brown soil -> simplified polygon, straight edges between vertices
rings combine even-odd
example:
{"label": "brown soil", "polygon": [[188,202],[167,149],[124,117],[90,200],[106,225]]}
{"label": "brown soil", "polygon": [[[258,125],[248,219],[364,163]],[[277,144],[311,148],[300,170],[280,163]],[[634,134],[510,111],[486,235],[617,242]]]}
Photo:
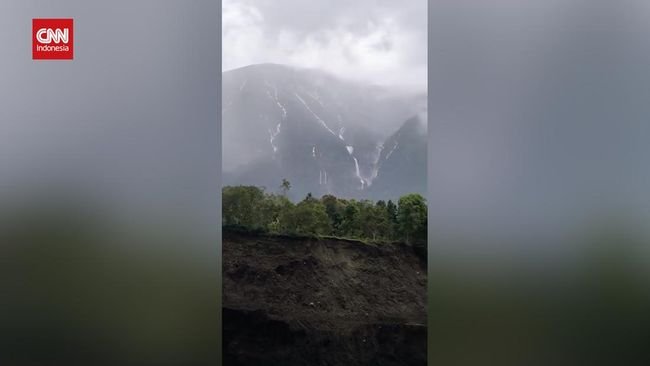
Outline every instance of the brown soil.
{"label": "brown soil", "polygon": [[223,243],[224,364],[228,366],[357,365],[426,365],[426,261],[406,244],[367,244],[349,240],[300,238],[228,232],[224,231]]}

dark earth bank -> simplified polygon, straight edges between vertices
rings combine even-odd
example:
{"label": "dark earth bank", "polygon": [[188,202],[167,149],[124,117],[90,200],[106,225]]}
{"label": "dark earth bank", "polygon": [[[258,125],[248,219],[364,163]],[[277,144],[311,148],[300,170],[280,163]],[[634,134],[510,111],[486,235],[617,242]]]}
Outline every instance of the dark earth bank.
{"label": "dark earth bank", "polygon": [[223,231],[223,320],[224,366],[361,365],[389,366],[398,365],[426,365],[426,259],[421,252],[406,244],[368,244],[349,240],[304,238]]}

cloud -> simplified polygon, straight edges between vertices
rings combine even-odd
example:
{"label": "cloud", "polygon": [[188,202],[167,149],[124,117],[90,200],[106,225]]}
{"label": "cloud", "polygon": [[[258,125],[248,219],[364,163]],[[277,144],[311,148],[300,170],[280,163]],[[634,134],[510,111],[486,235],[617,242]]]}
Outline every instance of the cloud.
{"label": "cloud", "polygon": [[426,0],[413,0],[410,7],[399,7],[390,3],[371,1],[360,1],[353,4],[332,2],[320,9],[305,6],[304,2],[290,0],[274,1],[273,6],[262,0],[255,2],[223,0],[223,69],[227,70],[255,63],[272,62],[325,70],[342,77],[387,85],[401,85],[426,89],[427,58]]}

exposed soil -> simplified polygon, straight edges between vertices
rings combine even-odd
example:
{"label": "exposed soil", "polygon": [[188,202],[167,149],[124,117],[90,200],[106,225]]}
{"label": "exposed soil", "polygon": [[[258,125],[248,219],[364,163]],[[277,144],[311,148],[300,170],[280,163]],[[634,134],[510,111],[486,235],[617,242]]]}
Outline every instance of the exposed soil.
{"label": "exposed soil", "polygon": [[412,247],[404,244],[388,244],[374,245],[353,241],[330,239],[312,239],[238,233],[224,231],[223,244],[223,300],[224,362],[225,366],[362,365],[426,365],[426,262]]}

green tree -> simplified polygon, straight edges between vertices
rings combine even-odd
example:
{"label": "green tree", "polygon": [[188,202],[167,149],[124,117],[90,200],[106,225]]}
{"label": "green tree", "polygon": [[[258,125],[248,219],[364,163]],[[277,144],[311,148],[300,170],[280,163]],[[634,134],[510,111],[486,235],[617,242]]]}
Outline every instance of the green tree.
{"label": "green tree", "polygon": [[388,220],[388,237],[391,239],[398,239],[397,207],[393,201],[389,200],[386,204],[386,212]]}
{"label": "green tree", "polygon": [[294,205],[286,196],[269,194],[265,198],[261,206],[262,215],[266,224],[266,228],[268,231],[277,233],[281,232],[281,218],[284,212],[291,210]]}
{"label": "green tree", "polygon": [[370,201],[361,201],[358,205],[360,211],[359,214],[359,220],[362,224],[360,228],[361,230],[361,237],[368,238],[375,240],[386,237],[388,225],[388,218],[384,209],[381,204],[377,205]]}
{"label": "green tree", "polygon": [[400,197],[398,206],[390,200],[386,202],[382,200],[376,202],[365,200],[360,201],[340,199],[332,195],[326,195],[318,199],[310,193],[298,204],[292,203],[286,195],[291,184],[284,178],[283,182],[284,194],[266,194],[264,189],[252,186],[229,186],[223,188],[223,225],[229,226],[234,225],[244,226],[250,229],[261,229],[272,232],[291,234],[327,235],[334,234],[346,237],[377,240],[402,240],[408,242],[420,242],[426,240],[427,208],[425,199],[420,194],[411,194]]}
{"label": "green tree", "polygon": [[306,196],[304,200],[304,202],[313,203],[317,202],[317,201],[313,196],[311,192],[309,192]]}
{"label": "green tree", "polygon": [[349,200],[346,205],[343,212],[343,218],[340,227],[340,234],[344,236],[351,237],[359,237],[361,233],[360,209],[358,203],[354,200]]}
{"label": "green tree", "polygon": [[400,198],[398,203],[397,218],[398,228],[400,233],[406,242],[426,240],[427,210],[426,200],[420,194],[408,194]]}
{"label": "green tree", "polygon": [[291,186],[290,182],[286,179],[283,178],[282,181],[280,188],[284,196],[287,196],[288,192],[291,188]]}
{"label": "green tree", "polygon": [[305,200],[283,212],[280,219],[280,227],[283,232],[288,233],[300,234],[323,235],[331,234],[331,226],[324,205],[317,201]]}
{"label": "green tree", "polygon": [[332,229],[336,234],[339,231],[341,223],[343,219],[343,211],[345,207],[344,203],[336,197],[332,195],[325,195],[321,198],[321,202],[325,207],[326,212],[329,218]]}
{"label": "green tree", "polygon": [[386,202],[379,200],[374,208],[374,214],[378,223],[378,236],[383,239],[391,239],[392,231],[392,223],[390,222],[386,204]]}
{"label": "green tree", "polygon": [[265,197],[263,189],[253,186],[238,186],[232,187],[223,187],[222,194],[222,221],[224,225],[239,225],[252,228],[267,227],[263,213],[260,209]]}

